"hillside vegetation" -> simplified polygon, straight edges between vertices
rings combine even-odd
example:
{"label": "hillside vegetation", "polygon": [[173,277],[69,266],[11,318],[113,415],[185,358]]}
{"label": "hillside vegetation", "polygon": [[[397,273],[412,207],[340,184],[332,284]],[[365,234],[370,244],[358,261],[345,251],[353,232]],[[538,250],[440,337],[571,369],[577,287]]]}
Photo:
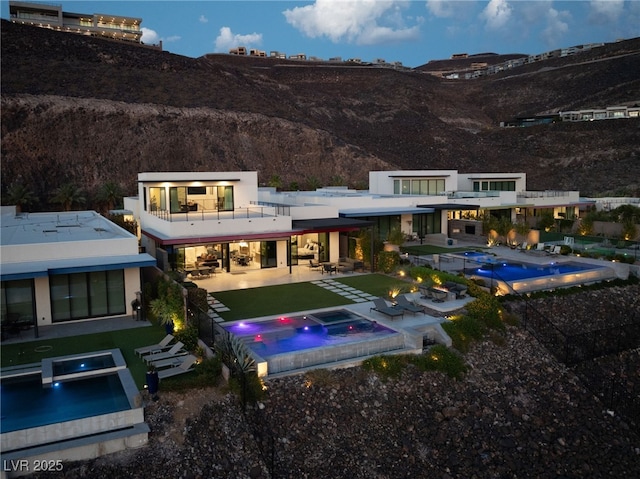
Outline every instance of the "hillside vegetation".
{"label": "hillside vegetation", "polygon": [[43,201],[54,187],[70,182],[83,187],[90,198],[107,180],[119,184],[126,194],[135,194],[138,171],[196,171],[257,170],[260,183],[302,188],[338,183],[366,189],[369,170],[400,169],[457,169],[463,172],[495,171],[527,173],[529,189],[576,189],[586,196],[608,193],[639,194],[640,120],[618,120],[512,129],[499,129],[499,121],[519,116],[640,101],[640,39],[623,41],[571,57],[550,60],[473,81],[447,81],[419,71],[352,65],[338,65],[214,54],[194,59],[133,45],[1,22],[2,90],[2,192],[17,181],[31,186]]}

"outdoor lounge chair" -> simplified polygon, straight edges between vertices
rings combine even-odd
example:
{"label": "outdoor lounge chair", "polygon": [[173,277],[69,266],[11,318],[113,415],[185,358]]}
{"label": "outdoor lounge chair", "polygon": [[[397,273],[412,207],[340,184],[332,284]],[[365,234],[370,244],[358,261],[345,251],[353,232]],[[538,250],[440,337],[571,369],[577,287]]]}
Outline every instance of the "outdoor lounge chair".
{"label": "outdoor lounge chair", "polygon": [[316,270],[320,269],[321,266],[319,262],[315,261],[312,259],[310,259],[309,262],[309,268],[312,270]]}
{"label": "outdoor lounge chair", "polygon": [[557,245],[550,250],[549,254],[554,255],[559,255],[561,252],[561,246]]}
{"label": "outdoor lounge chair", "polygon": [[324,273],[328,273],[329,275],[333,273],[337,273],[337,268],[335,265],[328,263],[323,263],[322,266],[323,267],[322,271],[323,275]]}
{"label": "outdoor lounge chair", "polygon": [[164,368],[178,366],[183,363],[187,359],[192,357],[195,362],[196,357],[192,355],[181,355],[175,356],[170,358],[153,361],[151,364],[155,369],[160,370]]}
{"label": "outdoor lounge chair", "polygon": [[369,309],[386,315],[393,319],[395,317],[399,316],[404,317],[404,308],[397,306],[388,306],[386,302],[383,298],[377,298],[373,300],[375,306]]}
{"label": "outdoor lounge chair", "polygon": [[151,354],[155,352],[160,352],[171,348],[170,343],[174,338],[174,335],[168,334],[158,343],[153,345],[141,347],[134,350],[135,353],[140,356],[147,354]]}
{"label": "outdoor lounge chair", "polygon": [[420,312],[425,314],[425,308],[416,304],[411,302],[405,295],[399,295],[395,298],[398,306],[399,306],[405,310],[410,312],[414,314]]}
{"label": "outdoor lounge chair", "polygon": [[188,372],[193,370],[195,368],[193,366],[197,360],[196,356],[191,355],[183,356],[183,360],[176,366],[165,369],[158,371],[158,375],[159,379],[163,379]]}
{"label": "outdoor lounge chair", "polygon": [[186,350],[183,349],[184,345],[182,342],[176,342],[169,350],[150,354],[144,356],[143,358],[146,362],[150,364],[158,360],[171,358],[173,357],[187,354]]}

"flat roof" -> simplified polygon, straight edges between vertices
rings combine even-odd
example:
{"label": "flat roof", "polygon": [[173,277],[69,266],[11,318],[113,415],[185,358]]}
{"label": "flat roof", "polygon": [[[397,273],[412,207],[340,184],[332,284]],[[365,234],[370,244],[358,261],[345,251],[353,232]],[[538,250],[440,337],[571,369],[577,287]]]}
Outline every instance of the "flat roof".
{"label": "flat roof", "polygon": [[56,212],[34,213],[3,212],[1,217],[0,240],[0,246],[9,246],[43,244],[49,244],[65,242],[102,240],[109,239],[123,239],[135,237],[134,235],[94,211]]}
{"label": "flat roof", "polygon": [[72,258],[56,260],[55,259],[40,261],[24,262],[3,264],[0,273],[0,279],[3,281],[34,278],[59,274],[68,274],[82,272],[102,271],[143,267],[156,266],[156,259],[152,256],[146,253],[138,254],[100,257]]}

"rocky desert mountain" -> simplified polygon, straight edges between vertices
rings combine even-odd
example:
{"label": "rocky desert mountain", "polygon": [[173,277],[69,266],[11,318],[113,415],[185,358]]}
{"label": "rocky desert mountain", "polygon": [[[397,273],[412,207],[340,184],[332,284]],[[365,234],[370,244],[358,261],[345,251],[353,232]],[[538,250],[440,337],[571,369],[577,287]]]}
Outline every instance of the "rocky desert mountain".
{"label": "rocky desert mountain", "polygon": [[278,184],[285,188],[306,188],[338,183],[366,189],[369,170],[400,169],[457,169],[462,172],[527,172],[529,190],[560,189],[580,190],[583,195],[617,194],[640,195],[640,119],[563,123],[523,128],[500,128],[500,122],[519,116],[555,113],[562,110],[640,104],[640,38],[616,42],[573,56],[546,60],[474,80],[448,80],[429,74],[428,58],[422,67],[397,69],[368,65],[336,64],[214,54],[190,58],[135,45],[1,22],[2,164],[2,192],[15,182],[29,185],[40,198],[46,198],[55,187],[71,182],[84,188],[90,198],[104,182],[117,182],[127,194],[135,194],[138,171],[206,171],[257,170],[261,184]]}

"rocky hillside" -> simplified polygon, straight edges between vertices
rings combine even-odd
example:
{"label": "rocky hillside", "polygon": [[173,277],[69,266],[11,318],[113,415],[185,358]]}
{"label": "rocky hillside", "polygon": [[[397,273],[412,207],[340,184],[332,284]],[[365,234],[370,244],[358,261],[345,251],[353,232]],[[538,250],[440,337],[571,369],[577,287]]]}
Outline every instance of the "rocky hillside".
{"label": "rocky hillside", "polygon": [[369,170],[443,168],[464,171],[525,171],[528,176],[530,189],[578,189],[587,196],[607,192],[640,194],[638,163],[640,156],[640,120],[607,121],[516,129],[500,129],[499,122],[516,116],[640,101],[640,38],[617,43],[579,55],[529,65],[510,72],[473,81],[446,81],[420,71],[349,65],[328,65],[309,62],[215,55],[194,59],[132,45],[1,22],[2,100],[2,192],[13,182],[28,183],[42,199],[56,186],[71,181],[86,188],[89,195],[106,181],[114,181],[133,194],[138,171],[187,171],[258,170],[262,185],[279,179],[282,185],[304,188],[333,182],[366,188]]}

